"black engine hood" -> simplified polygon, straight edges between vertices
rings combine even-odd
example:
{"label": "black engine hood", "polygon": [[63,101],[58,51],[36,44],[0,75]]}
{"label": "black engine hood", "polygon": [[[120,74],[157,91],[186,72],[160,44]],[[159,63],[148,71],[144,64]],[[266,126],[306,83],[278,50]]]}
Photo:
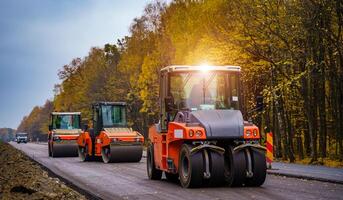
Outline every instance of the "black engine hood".
{"label": "black engine hood", "polygon": [[189,118],[191,122],[198,122],[204,127],[206,131],[207,139],[230,139],[243,138],[244,124],[243,117],[241,111],[237,110],[200,110],[198,111],[193,111],[189,114]]}

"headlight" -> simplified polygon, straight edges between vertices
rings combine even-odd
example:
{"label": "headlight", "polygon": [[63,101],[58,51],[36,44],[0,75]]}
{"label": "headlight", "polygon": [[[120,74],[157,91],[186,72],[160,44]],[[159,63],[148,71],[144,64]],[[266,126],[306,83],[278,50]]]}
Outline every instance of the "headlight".
{"label": "headlight", "polygon": [[246,132],[246,136],[249,137],[250,137],[251,133],[251,130],[247,130]]}
{"label": "headlight", "polygon": [[202,132],[199,130],[197,131],[196,132],[196,137],[201,137],[202,136]]}
{"label": "headlight", "polygon": [[192,137],[194,136],[194,132],[191,128],[189,131],[189,136]]}
{"label": "headlight", "polygon": [[59,136],[53,136],[53,141],[57,141],[61,139],[60,138]]}
{"label": "headlight", "polygon": [[256,137],[257,135],[257,130],[255,128],[253,131],[253,136]]}
{"label": "headlight", "polygon": [[119,140],[117,138],[113,138],[113,142],[115,142]]}

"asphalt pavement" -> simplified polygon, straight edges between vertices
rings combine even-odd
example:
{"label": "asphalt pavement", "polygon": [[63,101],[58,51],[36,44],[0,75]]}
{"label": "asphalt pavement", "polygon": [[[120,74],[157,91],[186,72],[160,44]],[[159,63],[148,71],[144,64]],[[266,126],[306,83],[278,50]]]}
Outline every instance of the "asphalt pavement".
{"label": "asphalt pavement", "polygon": [[343,199],[343,185],[339,184],[310,180],[277,176],[268,174],[266,181],[261,187],[242,187],[238,188],[222,187],[207,188],[187,189],[182,188],[179,183],[175,183],[169,182],[165,179],[158,181],[149,180],[146,173],[146,159],[144,158],[138,163],[117,163],[105,164],[101,162],[81,162],[77,157],[71,158],[54,158],[48,157],[47,144],[33,144],[35,143],[22,144],[10,143],[15,147],[21,150],[57,175],[67,180],[77,187],[87,191],[98,198],[107,199],[187,199],[191,200],[195,199],[199,200],[204,199],[290,199]]}
{"label": "asphalt pavement", "polygon": [[[333,183],[343,184],[343,168],[336,168],[323,166],[313,165],[304,165],[291,163],[277,162],[273,162],[272,164],[272,168],[267,170],[267,173],[273,175],[285,176],[288,177],[305,179],[310,180],[314,180],[326,182]],[[143,152],[143,157],[146,156],[146,151]]]}
{"label": "asphalt pavement", "polygon": [[299,178],[311,180],[315,180],[333,183],[336,183],[343,184],[343,168],[335,168],[323,166],[313,165],[305,165],[289,163],[273,162],[272,165],[272,169],[267,171],[269,172],[268,173],[276,175],[283,175],[285,176]]}

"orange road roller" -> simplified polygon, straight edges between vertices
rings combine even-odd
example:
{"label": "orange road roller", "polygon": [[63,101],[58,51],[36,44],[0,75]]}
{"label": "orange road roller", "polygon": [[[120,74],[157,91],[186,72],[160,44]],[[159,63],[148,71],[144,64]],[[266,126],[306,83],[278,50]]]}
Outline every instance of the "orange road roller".
{"label": "orange road roller", "polygon": [[99,102],[92,105],[93,115],[93,128],[86,127],[84,132],[81,133],[77,141],[78,145],[78,150],[79,156],[82,161],[89,161],[101,157],[104,163],[119,162],[139,162],[142,158],[144,138],[141,134],[128,127],[126,115],[126,103],[122,102]]}
{"label": "orange road roller", "polygon": [[147,173],[149,178],[153,180],[160,180],[164,171],[167,180],[180,181],[182,187],[188,188],[223,185],[234,186],[259,186],[264,183],[266,176],[266,167],[265,148],[259,144],[260,135],[258,127],[244,120],[241,111],[241,95],[240,74],[241,68],[237,66],[169,66],[160,70],[160,118],[158,123],[149,128],[149,145],[147,151]]}
{"label": "orange road roller", "polygon": [[76,141],[78,137],[81,132],[81,126],[80,128],[81,120],[81,112],[52,112],[50,116],[50,121],[48,137],[48,149],[49,157],[74,157],[78,156],[78,146]]}

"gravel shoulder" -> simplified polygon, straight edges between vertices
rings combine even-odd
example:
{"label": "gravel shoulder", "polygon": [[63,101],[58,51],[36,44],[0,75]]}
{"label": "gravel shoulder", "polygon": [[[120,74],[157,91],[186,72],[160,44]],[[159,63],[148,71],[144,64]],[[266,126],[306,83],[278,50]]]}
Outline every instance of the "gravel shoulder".
{"label": "gravel shoulder", "polygon": [[57,178],[50,177],[47,171],[43,170],[41,167],[22,152],[7,143],[0,142],[0,199],[86,199],[84,196],[67,186],[67,185]]}

